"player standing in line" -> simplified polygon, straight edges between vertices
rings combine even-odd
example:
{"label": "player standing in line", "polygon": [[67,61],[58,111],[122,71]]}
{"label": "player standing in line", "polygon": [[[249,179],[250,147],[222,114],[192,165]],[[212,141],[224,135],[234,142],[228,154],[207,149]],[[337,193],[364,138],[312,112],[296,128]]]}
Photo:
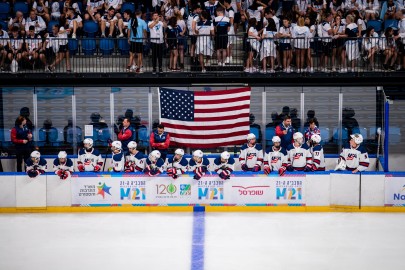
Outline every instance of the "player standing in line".
{"label": "player standing in line", "polygon": [[61,180],[65,180],[70,177],[74,170],[73,167],[73,161],[69,158],[67,158],[67,153],[64,151],[60,151],[57,158],[53,161],[53,171],[59,176]]}
{"label": "player standing in line", "polygon": [[239,157],[239,161],[241,165],[242,170],[245,171],[250,171],[257,172],[261,170],[261,166],[263,162],[263,153],[261,144],[257,144],[256,141],[256,136],[252,133],[251,133],[247,135],[247,143],[242,146],[241,148],[241,152]]}
{"label": "player standing in line", "polygon": [[365,171],[369,166],[369,159],[368,154],[366,148],[362,145],[363,139],[362,135],[357,133],[350,135],[351,139],[349,142],[349,146],[344,147],[341,152],[340,157],[338,161],[338,165],[336,166],[335,170],[346,170],[351,171],[354,173]]}
{"label": "player standing in line", "polygon": [[79,153],[78,154],[77,166],[79,171],[82,172],[97,172],[101,171],[103,163],[101,156],[98,150],[94,148],[93,147],[93,141],[91,138],[87,138],[83,140],[84,148],[80,149]]}
{"label": "player standing in line", "polygon": [[169,158],[168,161],[166,168],[167,168],[167,174],[173,178],[173,179],[177,179],[179,175],[184,174],[187,170],[188,162],[184,156],[184,150],[182,149],[176,149],[174,156]]}
{"label": "player standing in line", "polygon": [[30,156],[31,157],[26,160],[26,171],[28,175],[30,178],[34,178],[40,175],[40,174],[44,174],[46,169],[47,169],[47,163],[45,159],[41,157],[40,153],[37,151],[33,151]]}
{"label": "player standing in line", "polygon": [[128,149],[129,153],[126,155],[125,160],[126,160],[125,165],[125,172],[135,172],[137,171],[142,172],[145,168],[145,161],[147,157],[145,154],[137,150],[137,146],[136,142],[132,141],[131,140],[128,144]]}
{"label": "player standing in line", "polygon": [[202,176],[204,176],[209,169],[210,163],[208,159],[207,158],[203,156],[203,152],[201,150],[197,150],[193,152],[193,155],[191,160],[190,158],[189,165],[189,170],[194,172],[195,173],[193,178],[196,180],[200,180]]}
{"label": "player standing in line", "polygon": [[303,133],[297,132],[293,134],[294,143],[290,145],[287,149],[288,163],[286,169],[289,171],[303,171],[307,172],[312,170],[312,157],[311,153],[307,144],[304,144]]}
{"label": "player standing in line", "polygon": [[162,158],[161,160],[161,155],[159,151],[157,150],[155,150],[151,152],[146,160],[145,169],[144,168],[144,173],[149,175],[150,176],[156,176],[160,174],[164,171],[164,162]]}
{"label": "player standing in line", "polygon": [[317,134],[313,134],[310,139],[311,145],[310,151],[312,155],[313,161],[312,170],[315,171],[325,171],[325,161],[323,148],[320,144],[321,140],[321,136]]}
{"label": "player standing in line", "polygon": [[229,180],[231,174],[234,170],[235,159],[230,156],[229,152],[225,151],[222,154],[214,160],[214,169],[222,180]]}
{"label": "player standing in line", "polygon": [[286,149],[282,148],[281,145],[281,141],[280,137],[276,136],[275,135],[272,139],[273,145],[272,147],[268,148],[264,157],[264,173],[267,175],[271,173],[273,171],[280,172],[284,172],[280,170],[283,165],[285,168],[287,161],[287,153]]}
{"label": "player standing in line", "polygon": [[113,141],[111,144],[112,157],[111,162],[112,167],[108,169],[110,170],[108,171],[118,172],[122,172],[124,168],[125,162],[125,158],[124,153],[122,150],[122,143],[119,141]]}

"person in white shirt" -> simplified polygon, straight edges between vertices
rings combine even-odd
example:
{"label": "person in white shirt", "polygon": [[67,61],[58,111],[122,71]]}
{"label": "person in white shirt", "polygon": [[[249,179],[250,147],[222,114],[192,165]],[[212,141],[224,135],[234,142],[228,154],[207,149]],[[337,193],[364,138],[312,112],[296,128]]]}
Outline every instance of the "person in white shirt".
{"label": "person in white shirt", "polygon": [[210,19],[211,18],[210,14],[206,11],[202,11],[201,14],[201,19],[197,24],[197,28],[196,26],[195,33],[198,35],[196,45],[196,53],[199,54],[200,66],[201,64],[202,72],[204,73],[206,72],[204,62],[204,56],[207,56],[207,60],[210,56],[212,56],[213,51],[213,47],[212,43],[211,38],[214,34],[214,28],[212,23]]}
{"label": "person in white shirt", "polygon": [[158,12],[153,12],[152,17],[152,21],[148,23],[148,27],[150,32],[150,38],[152,53],[152,58],[153,72],[156,72],[156,67],[158,61],[159,69],[160,71],[162,68],[163,44],[164,46],[164,31],[165,25],[162,21],[163,17],[159,16]]}
{"label": "person in white shirt", "polygon": [[118,18],[117,18],[115,9],[112,7],[110,7],[105,15],[101,17],[100,25],[101,33],[101,37],[105,37],[106,36],[105,33],[107,28],[109,33],[108,36],[110,38],[113,36],[114,30],[118,21]]}
{"label": "person in white shirt", "polygon": [[69,8],[66,14],[66,23],[65,28],[71,35],[74,40],[76,37],[77,31],[83,27],[82,18],[77,14],[73,8]]}
{"label": "person in white shirt", "polygon": [[365,20],[374,20],[377,18],[378,18],[380,7],[379,1],[377,0],[366,0],[364,1],[365,15]]}
{"label": "person in white shirt", "polygon": [[17,26],[13,26],[10,37],[9,38],[9,45],[10,43],[8,57],[9,61],[13,61],[14,58],[18,63],[20,62],[22,57],[23,39],[19,34],[19,29]]}
{"label": "person in white shirt", "polygon": [[366,31],[366,33],[363,37],[363,49],[366,55],[363,57],[364,61],[368,64],[369,68],[369,70],[373,71],[374,69],[374,61],[375,55],[378,51],[378,47],[379,37],[377,33],[375,33],[373,26],[369,26]]}
{"label": "person in white shirt", "polygon": [[276,56],[277,52],[275,42],[276,37],[277,38],[278,34],[274,20],[272,18],[268,18],[270,19],[267,19],[267,24],[264,29],[262,35],[262,43],[260,55],[260,58],[262,62],[262,68],[261,72],[266,74],[267,70],[267,59],[269,59],[270,65],[270,73],[274,73],[275,72],[274,67],[274,60]]}
{"label": "person in white shirt", "polygon": [[87,0],[87,6],[85,16],[84,15],[85,20],[93,20],[94,22],[98,22],[101,20],[101,16],[104,15],[104,10],[103,12],[104,5],[104,1],[102,0]]}
{"label": "person in white shirt", "polygon": [[283,20],[283,25],[284,26],[280,27],[279,33],[280,43],[280,50],[282,51],[283,57],[283,68],[285,72],[290,73],[291,71],[290,63],[292,58],[292,49],[291,45],[292,31],[293,29],[290,23],[290,19],[286,17]]}
{"label": "person in white shirt", "polygon": [[399,12],[401,20],[399,20],[398,27],[398,37],[399,37],[401,42],[399,42],[399,51],[401,52],[402,56],[402,66],[400,70],[401,71],[405,71],[405,9],[403,9]]}
{"label": "person in white shirt", "polygon": [[248,36],[246,46],[246,52],[248,55],[244,72],[252,73],[257,72],[257,68],[253,66],[253,58],[259,53],[261,44],[260,45],[261,38],[260,36],[261,32],[259,33],[256,28],[257,26],[257,22],[255,18],[251,18],[248,22],[248,26],[247,35]]}
{"label": "person in white shirt", "polygon": [[36,15],[40,16],[47,22],[51,21],[50,20],[49,10],[49,6],[48,1],[42,0],[37,0],[32,3],[32,9],[36,11]]}
{"label": "person in white shirt", "polygon": [[321,48],[322,51],[321,56],[321,71],[326,72],[328,72],[328,59],[331,55],[332,49],[332,41],[333,31],[331,27],[331,23],[333,19],[333,15],[330,13],[326,13],[323,16],[322,24],[321,22],[318,26],[318,34],[320,38]]}
{"label": "person in white shirt", "polygon": [[304,71],[303,69],[305,58],[307,54],[307,50],[309,50],[309,39],[311,34],[309,28],[305,25],[305,21],[303,17],[299,17],[297,24],[298,25],[293,28],[292,36],[294,39],[294,46],[296,50],[296,56],[297,68],[298,68],[297,72],[300,73]]}
{"label": "person in white shirt", "polygon": [[10,19],[8,23],[8,29],[11,33],[13,26],[17,26],[21,32],[22,35],[25,35],[25,27],[26,21],[24,17],[23,18],[23,14],[21,11],[17,11],[16,13],[16,17]]}
{"label": "person in white shirt", "polygon": [[59,1],[55,0],[53,0],[51,4],[51,19],[54,20],[59,20],[61,16],[60,8],[60,4]]}
{"label": "person in white shirt", "polygon": [[35,35],[35,28],[34,26],[30,26],[28,34],[25,41],[25,49],[23,53],[22,52],[22,57],[30,63],[34,70],[35,61],[38,59],[40,50],[42,47],[42,40],[40,36],[39,35]]}
{"label": "person in white shirt", "polygon": [[117,14],[117,18],[121,18],[120,14],[121,10],[121,7],[123,2],[122,0],[105,0],[104,6],[106,13],[112,7],[114,8]]}
{"label": "person in white shirt", "polygon": [[8,33],[4,30],[3,31],[2,26],[0,23],[0,71],[3,71],[4,69],[4,64],[6,57],[7,59],[7,54],[10,46],[9,41],[9,37]]}
{"label": "person in white shirt", "polygon": [[46,35],[45,48],[47,48],[47,54],[51,53],[50,49],[56,56],[50,65],[45,67],[46,71],[53,72],[58,64],[65,58],[66,60],[66,72],[71,72],[70,59],[69,55],[68,42],[67,32],[63,26],[61,27],[57,24],[52,27],[52,33]]}
{"label": "person in white shirt", "polygon": [[312,58],[311,51],[311,47],[313,43],[314,45],[314,38],[316,30],[316,26],[312,23],[311,24],[311,20],[309,16],[306,16],[304,20],[305,24],[309,29],[310,33],[310,38],[309,42],[310,44],[310,48],[307,49],[306,61],[307,67],[307,72],[313,73],[314,71]]}
{"label": "person in white shirt", "polygon": [[45,33],[46,29],[46,24],[42,17],[36,15],[36,14],[35,10],[31,10],[30,13],[29,17],[26,19],[25,30],[27,33],[31,25],[35,26],[35,34],[40,34],[42,37]]}

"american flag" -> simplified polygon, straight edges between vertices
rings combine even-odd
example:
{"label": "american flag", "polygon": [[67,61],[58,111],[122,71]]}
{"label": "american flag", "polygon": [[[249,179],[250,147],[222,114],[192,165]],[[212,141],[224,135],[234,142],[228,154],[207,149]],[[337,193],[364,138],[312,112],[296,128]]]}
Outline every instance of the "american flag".
{"label": "american flag", "polygon": [[242,144],[246,142],[246,136],[249,132],[250,95],[251,93],[251,88],[243,88],[230,90],[212,91],[189,91],[159,88],[160,122],[165,126],[165,130],[170,134],[172,142],[179,146],[195,148],[211,148],[223,146],[230,146]]}

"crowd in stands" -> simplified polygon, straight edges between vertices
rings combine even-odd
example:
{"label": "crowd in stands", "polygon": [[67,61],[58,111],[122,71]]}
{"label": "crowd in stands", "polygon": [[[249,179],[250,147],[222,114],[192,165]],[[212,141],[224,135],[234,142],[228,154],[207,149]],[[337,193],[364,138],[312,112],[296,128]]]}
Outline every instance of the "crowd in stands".
{"label": "crowd in stands", "polygon": [[[239,39],[243,43],[245,72],[314,72],[316,68],[320,71],[327,72],[331,71],[348,72],[363,63],[369,71],[376,67],[376,56],[381,55],[382,70],[405,70],[405,7],[404,0],[389,0],[382,2],[375,0],[244,0],[201,1],[197,0],[135,0],[131,1],[115,0],[70,0],[64,1],[28,0],[26,2],[2,0],[0,5],[0,68],[4,71],[9,64],[12,71],[24,62],[34,69],[36,65],[44,66],[46,71],[52,72],[59,63],[65,59],[66,71],[70,71],[69,41],[86,37],[128,39],[130,55],[126,71],[143,73],[143,55],[152,52],[153,72],[162,72],[162,57],[165,52],[170,56],[169,67],[170,71],[181,71],[185,65],[185,52],[189,52],[190,64],[199,67],[202,72],[206,71],[207,59],[213,58],[218,66],[234,64],[233,51]],[[314,65],[314,55],[319,56],[319,64]],[[89,25],[95,26],[95,30],[90,33]]]}

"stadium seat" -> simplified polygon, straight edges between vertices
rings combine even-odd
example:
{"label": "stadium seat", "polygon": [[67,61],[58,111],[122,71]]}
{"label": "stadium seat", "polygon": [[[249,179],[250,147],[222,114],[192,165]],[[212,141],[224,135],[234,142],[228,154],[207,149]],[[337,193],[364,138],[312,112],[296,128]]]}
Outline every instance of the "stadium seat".
{"label": "stadium seat", "polygon": [[273,127],[267,127],[265,132],[266,144],[267,146],[272,145],[272,139],[274,135],[275,137],[275,128]]}
{"label": "stadium seat", "polygon": [[29,8],[27,3],[23,2],[16,2],[14,5],[14,15],[17,11],[21,11],[24,15],[24,17],[27,17],[28,16]]}
{"label": "stadium seat", "polygon": [[378,20],[369,20],[367,23],[367,27],[373,26],[371,27],[373,27],[375,32],[378,33],[380,33],[382,29],[382,21]]}
{"label": "stadium seat", "polygon": [[[72,127],[67,129],[67,142],[71,144],[73,143],[73,135],[74,131]],[[82,141],[82,129],[78,127],[76,129],[76,137],[77,143],[83,142]]]}
{"label": "stadium seat", "polygon": [[[1,2],[0,5],[0,20],[4,20],[8,19],[8,18],[10,14],[10,4],[6,2]],[[8,28],[4,28],[2,29],[6,29]]]}
{"label": "stadium seat", "polygon": [[362,128],[358,127],[359,128],[354,128],[352,132],[355,133],[357,133],[362,135],[364,140],[367,140],[368,138],[367,130],[366,128]]}
{"label": "stadium seat", "polygon": [[83,39],[82,42],[82,50],[84,54],[85,55],[89,56],[94,54],[96,50],[96,43],[95,39]]}
{"label": "stadium seat", "polygon": [[95,37],[98,31],[98,24],[93,21],[86,21],[84,22],[83,31],[84,31],[86,36],[89,37]]}
{"label": "stadium seat", "polygon": [[[58,141],[58,131],[56,128],[52,128],[48,129],[40,128],[38,136],[39,136],[38,141],[38,145],[41,146],[46,145],[47,143],[53,146],[55,146],[59,144]],[[48,135],[48,139],[47,141],[47,137]]]}
{"label": "stadium seat", "polygon": [[384,23],[384,31],[389,27],[393,28],[394,30],[397,29],[398,29],[398,21],[396,20],[385,20]]}
{"label": "stadium seat", "polygon": [[[347,142],[348,140],[348,130],[345,128],[343,128],[342,131],[342,140],[343,144]],[[338,143],[339,139],[339,132],[338,128],[334,128],[333,131],[333,141],[336,143]]]}
{"label": "stadium seat", "polygon": [[0,20],[0,24],[2,25],[2,29],[6,31],[7,31],[8,27],[8,26],[7,22]]}
{"label": "stadium seat", "polygon": [[131,2],[124,2],[121,7],[121,13],[123,14],[126,10],[130,10],[133,14],[135,11],[135,4]]}
{"label": "stadium seat", "polygon": [[129,53],[129,48],[130,50],[129,44],[127,39],[119,39],[117,40],[118,44],[118,48],[120,52],[121,55],[128,55]]}
{"label": "stadium seat", "polygon": [[57,21],[51,20],[53,21],[48,22],[48,24],[47,29],[48,33],[52,33],[52,29],[54,25],[59,24],[59,22]]}
{"label": "stadium seat", "polygon": [[330,130],[331,129],[322,127],[318,129],[320,129],[321,143],[321,145],[323,145],[329,142],[330,136]]}
{"label": "stadium seat", "polygon": [[138,145],[142,148],[147,148],[149,145],[149,134],[147,130],[147,128],[140,128],[138,131],[138,135],[139,141]]}
{"label": "stadium seat", "polygon": [[3,134],[3,136],[0,141],[1,143],[1,147],[6,148],[10,147],[12,145],[11,138],[11,129],[6,128],[4,129],[0,129],[1,134]]}
{"label": "stadium seat", "polygon": [[69,49],[70,56],[71,55],[76,55],[76,54],[78,51],[78,40],[76,39],[70,39],[68,43]]}
{"label": "stadium seat", "polygon": [[103,38],[105,39],[101,39],[100,42],[99,46],[100,50],[103,55],[103,56],[110,55],[113,53],[114,47],[114,43],[112,39],[108,38]]}
{"label": "stadium seat", "polygon": [[250,133],[252,133],[257,137],[255,138],[259,138],[259,129],[256,127],[250,127]]}

